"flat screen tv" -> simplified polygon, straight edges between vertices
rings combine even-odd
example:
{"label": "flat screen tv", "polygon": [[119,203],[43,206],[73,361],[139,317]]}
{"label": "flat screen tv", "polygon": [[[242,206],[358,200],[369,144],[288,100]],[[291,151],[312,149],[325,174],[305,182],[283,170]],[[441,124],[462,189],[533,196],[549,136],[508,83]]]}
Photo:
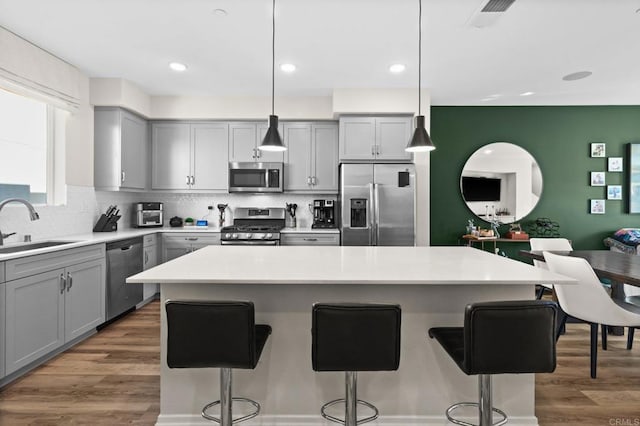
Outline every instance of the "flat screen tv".
{"label": "flat screen tv", "polygon": [[462,190],[463,196],[466,201],[500,201],[500,192],[501,180],[497,178],[471,177],[466,177],[462,176]]}

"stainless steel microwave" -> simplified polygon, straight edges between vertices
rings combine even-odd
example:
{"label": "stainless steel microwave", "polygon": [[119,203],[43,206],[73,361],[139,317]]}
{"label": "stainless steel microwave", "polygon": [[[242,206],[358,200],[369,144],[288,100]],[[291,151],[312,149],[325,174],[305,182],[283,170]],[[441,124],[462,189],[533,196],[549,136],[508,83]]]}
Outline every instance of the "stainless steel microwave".
{"label": "stainless steel microwave", "polygon": [[273,192],[283,192],[284,174],[284,164],[279,162],[231,162],[229,165],[229,192],[252,192],[256,193]]}

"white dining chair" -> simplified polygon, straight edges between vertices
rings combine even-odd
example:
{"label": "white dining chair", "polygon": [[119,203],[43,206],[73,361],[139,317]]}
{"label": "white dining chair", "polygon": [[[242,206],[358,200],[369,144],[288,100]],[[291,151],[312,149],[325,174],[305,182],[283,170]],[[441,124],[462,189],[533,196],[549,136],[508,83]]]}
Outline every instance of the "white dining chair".
{"label": "white dining chair", "polygon": [[[640,314],[635,313],[618,306],[611,298],[601,283],[590,265],[585,259],[554,254],[544,251],[543,255],[550,271],[576,279],[579,284],[555,284],[555,290],[559,304],[565,313],[590,324],[591,332],[591,377],[596,378],[598,325],[608,326],[640,327]],[[565,316],[562,322],[567,321]]]}
{"label": "white dining chair", "polygon": [[[531,251],[542,251],[546,250],[551,251],[572,251],[573,249],[570,240],[563,238],[530,238],[529,242]],[[536,298],[538,300],[542,298],[545,289],[553,290],[552,284],[539,284],[541,288],[537,293]],[[544,269],[548,269],[546,263],[542,261],[534,260],[533,261],[534,266],[539,267]]]}

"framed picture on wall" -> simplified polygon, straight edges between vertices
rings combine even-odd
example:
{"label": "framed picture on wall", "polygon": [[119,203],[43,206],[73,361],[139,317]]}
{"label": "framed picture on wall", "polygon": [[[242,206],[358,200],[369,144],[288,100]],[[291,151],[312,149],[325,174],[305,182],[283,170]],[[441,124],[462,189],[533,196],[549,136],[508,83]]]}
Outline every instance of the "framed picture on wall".
{"label": "framed picture on wall", "polygon": [[608,160],[608,172],[623,172],[623,158],[621,157],[609,157]]}
{"label": "framed picture on wall", "polygon": [[593,199],[591,200],[590,201],[590,213],[593,214],[605,214],[605,200],[603,199]]}
{"label": "framed picture on wall", "polygon": [[606,144],[602,142],[597,142],[595,143],[591,143],[591,157],[605,157],[606,155]]}
{"label": "framed picture on wall", "polygon": [[590,172],[590,178],[591,186],[605,186],[605,172]]}
{"label": "framed picture on wall", "polygon": [[607,188],[607,199],[610,200],[622,200],[622,186],[620,185],[608,185]]}

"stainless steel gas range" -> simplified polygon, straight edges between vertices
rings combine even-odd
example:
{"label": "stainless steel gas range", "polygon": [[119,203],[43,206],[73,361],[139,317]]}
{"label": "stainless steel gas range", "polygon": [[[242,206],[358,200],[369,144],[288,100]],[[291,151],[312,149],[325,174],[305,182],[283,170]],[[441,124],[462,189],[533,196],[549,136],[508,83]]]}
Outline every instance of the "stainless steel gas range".
{"label": "stainless steel gas range", "polygon": [[280,231],[285,225],[285,208],[261,208],[251,207],[249,208],[236,208],[234,212],[234,218],[233,225],[221,228],[221,245],[280,245]]}

